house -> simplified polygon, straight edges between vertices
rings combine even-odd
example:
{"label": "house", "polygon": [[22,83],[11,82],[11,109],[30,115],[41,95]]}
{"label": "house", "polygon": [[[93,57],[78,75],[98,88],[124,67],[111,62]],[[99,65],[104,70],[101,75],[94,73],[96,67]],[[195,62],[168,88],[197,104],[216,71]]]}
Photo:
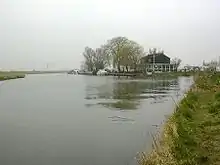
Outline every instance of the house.
{"label": "house", "polygon": [[148,54],[148,55],[143,57],[142,60],[142,64],[144,64],[147,72],[152,71],[168,72],[173,71],[177,71],[177,68],[175,64],[171,64],[171,62],[170,57],[169,57],[162,52],[157,52],[159,53],[154,53]]}

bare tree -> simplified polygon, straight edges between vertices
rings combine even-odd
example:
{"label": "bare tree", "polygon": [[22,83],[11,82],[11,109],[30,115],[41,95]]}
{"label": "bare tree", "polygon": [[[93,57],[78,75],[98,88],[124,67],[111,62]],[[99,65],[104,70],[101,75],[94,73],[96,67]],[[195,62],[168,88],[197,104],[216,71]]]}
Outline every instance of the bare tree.
{"label": "bare tree", "polygon": [[130,41],[128,48],[128,59],[129,63],[128,63],[130,66],[131,67],[135,70],[133,71],[136,71],[137,67],[141,62],[141,60],[145,53],[144,52],[144,48],[134,41]]}
{"label": "bare tree", "polygon": [[153,49],[152,53],[155,54],[158,52],[157,48],[153,48]]}
{"label": "bare tree", "polygon": [[120,67],[123,62],[124,59],[125,61],[126,55],[125,50],[124,48],[128,45],[129,41],[126,37],[115,37],[108,41],[106,45],[105,46],[105,52],[109,58],[112,62],[114,67],[117,66],[119,73],[120,71]]}
{"label": "bare tree", "polygon": [[150,47],[149,52],[150,55],[153,54],[153,49],[151,48]]}
{"label": "bare tree", "polygon": [[180,65],[182,61],[182,60],[178,58],[175,58],[171,60],[171,65],[172,63],[175,67],[177,69]]}
{"label": "bare tree", "polygon": [[131,64],[131,62],[129,58],[129,47],[130,46],[126,45],[121,49],[120,54],[121,58],[120,61],[120,65],[125,66],[125,67],[128,73],[128,68]]}
{"label": "bare tree", "polygon": [[80,70],[88,70],[87,66],[85,65],[85,61],[82,61],[80,66]]}
{"label": "bare tree", "polygon": [[156,48],[150,48],[148,53],[151,55],[156,55],[158,53],[164,53],[164,51],[162,50],[160,50]]}
{"label": "bare tree", "polygon": [[144,50],[142,46],[139,45],[139,44],[124,37],[116,37],[109,40],[108,40],[107,44],[100,47],[95,50],[91,49],[93,48],[86,47],[84,53],[83,53],[85,60],[85,65],[88,69],[90,71],[98,70],[103,68],[108,65],[113,64],[113,67],[117,67],[119,72],[121,71],[121,66],[125,67],[127,71],[129,71],[129,67],[134,69],[136,71],[138,65],[139,65],[144,54]]}
{"label": "bare tree", "polygon": [[95,70],[98,71],[100,69],[104,69],[105,67],[108,63],[108,59],[107,55],[105,51],[105,48],[102,46],[101,48],[97,48],[95,52],[94,61]]}
{"label": "bare tree", "polygon": [[117,37],[108,41],[105,47],[106,47],[107,51],[106,51],[109,56],[110,57],[111,57],[114,68],[116,65],[120,73],[120,68],[121,66],[125,66],[127,71],[129,70],[129,67],[134,69],[135,71],[137,68],[137,67],[141,60],[144,54],[144,48],[137,43],[124,37]]}
{"label": "bare tree", "polygon": [[86,47],[84,53],[83,52],[84,58],[84,68],[85,68],[89,71],[98,71],[100,69],[105,69],[103,68],[107,65],[108,61],[107,54],[105,52],[105,48],[102,46],[101,48],[97,48],[96,50],[91,49],[93,48]]}
{"label": "bare tree", "polygon": [[93,71],[95,66],[94,67],[94,62],[95,52],[92,48],[88,47],[86,47],[83,53],[84,59],[85,57],[84,65],[87,69],[89,71]]}

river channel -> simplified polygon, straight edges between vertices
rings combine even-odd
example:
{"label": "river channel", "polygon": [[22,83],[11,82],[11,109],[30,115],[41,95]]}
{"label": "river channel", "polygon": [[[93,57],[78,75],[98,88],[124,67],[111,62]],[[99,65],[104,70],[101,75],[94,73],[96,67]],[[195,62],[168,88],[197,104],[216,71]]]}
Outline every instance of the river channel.
{"label": "river channel", "polygon": [[0,82],[0,164],[5,165],[134,165],[136,161],[134,159],[138,152],[150,150],[152,143],[152,135],[156,132],[168,115],[172,114],[176,104],[187,90],[193,82],[192,77],[181,77],[173,79],[166,78],[154,80],[153,79],[141,80],[123,78],[88,76],[57,74],[52,74],[48,75],[27,75],[25,79],[12,80]]}

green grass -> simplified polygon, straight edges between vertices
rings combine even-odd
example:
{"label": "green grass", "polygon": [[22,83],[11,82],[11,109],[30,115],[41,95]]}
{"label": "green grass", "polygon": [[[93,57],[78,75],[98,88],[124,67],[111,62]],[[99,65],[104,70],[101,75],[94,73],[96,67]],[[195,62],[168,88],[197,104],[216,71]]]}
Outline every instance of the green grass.
{"label": "green grass", "polygon": [[25,76],[25,74],[18,72],[0,72],[0,81],[2,81],[12,79],[24,78]]}
{"label": "green grass", "polygon": [[164,130],[161,137],[154,140],[154,147],[151,153],[144,153],[140,156],[138,160],[139,164],[144,165],[211,165],[215,165],[220,164],[220,89],[219,82],[220,84],[219,74],[201,74],[197,79],[194,87],[190,90],[185,98],[181,102],[172,116],[170,117],[165,125]]}

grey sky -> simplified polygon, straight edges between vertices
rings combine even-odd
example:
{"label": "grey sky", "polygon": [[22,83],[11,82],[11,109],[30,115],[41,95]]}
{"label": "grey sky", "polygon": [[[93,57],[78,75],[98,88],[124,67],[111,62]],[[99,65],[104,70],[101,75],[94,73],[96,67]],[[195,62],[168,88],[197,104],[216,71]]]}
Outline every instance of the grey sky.
{"label": "grey sky", "polygon": [[95,48],[103,44],[109,39],[116,36],[124,36],[136,41],[144,47],[146,51],[151,47],[163,48],[169,57],[180,57],[185,64],[201,64],[203,59],[208,60],[217,59],[220,54],[220,0],[129,0],[0,0],[0,68],[9,69],[43,69],[48,62],[50,69],[78,68],[83,58],[82,53],[86,45]]}

